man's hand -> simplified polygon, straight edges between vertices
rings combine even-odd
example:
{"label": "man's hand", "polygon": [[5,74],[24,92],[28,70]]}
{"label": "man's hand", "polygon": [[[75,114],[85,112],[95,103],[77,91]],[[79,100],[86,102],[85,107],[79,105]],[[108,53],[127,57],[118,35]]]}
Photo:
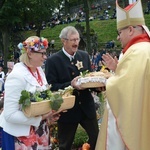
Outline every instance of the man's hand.
{"label": "man's hand", "polygon": [[113,58],[110,54],[106,53],[107,54],[103,54],[102,57],[103,61],[102,61],[104,65],[110,69],[110,70],[115,71],[118,63],[118,60],[116,56]]}
{"label": "man's hand", "polygon": [[104,87],[98,87],[94,89],[98,92],[101,92],[106,90],[106,89],[105,85]]}
{"label": "man's hand", "polygon": [[79,84],[78,86],[77,82],[80,77],[81,76],[78,76],[74,78],[71,82],[71,86],[76,89],[79,90],[84,90],[86,88],[82,88]]}

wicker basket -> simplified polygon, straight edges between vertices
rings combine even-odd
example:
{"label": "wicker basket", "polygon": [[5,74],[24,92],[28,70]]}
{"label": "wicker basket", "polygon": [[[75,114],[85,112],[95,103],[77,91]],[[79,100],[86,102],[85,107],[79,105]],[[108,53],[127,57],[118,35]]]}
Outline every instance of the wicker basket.
{"label": "wicker basket", "polygon": [[64,101],[58,111],[61,112],[59,111],[63,111],[69,109],[70,109],[74,106],[75,102],[75,96],[71,95],[72,96],[64,97],[63,98]]}
{"label": "wicker basket", "polygon": [[104,87],[106,85],[104,83],[100,82],[88,82],[86,83],[82,83],[81,86],[83,88],[91,88]]}
{"label": "wicker basket", "polygon": [[30,106],[25,108],[25,110],[23,110],[24,114],[28,117],[30,117],[42,115],[47,113],[51,110],[50,105],[50,100],[44,100],[46,101],[36,102],[31,102],[31,105]]}
{"label": "wicker basket", "polygon": [[[25,108],[25,110],[23,110],[24,114],[28,117],[33,117],[45,114],[49,112],[51,110],[50,105],[50,100],[44,100],[46,101],[36,102],[31,102],[31,105],[30,106]],[[75,102],[75,96],[71,96],[73,95],[67,97],[63,97],[63,102],[59,110],[58,110],[59,112],[62,111],[69,109],[73,107]]]}

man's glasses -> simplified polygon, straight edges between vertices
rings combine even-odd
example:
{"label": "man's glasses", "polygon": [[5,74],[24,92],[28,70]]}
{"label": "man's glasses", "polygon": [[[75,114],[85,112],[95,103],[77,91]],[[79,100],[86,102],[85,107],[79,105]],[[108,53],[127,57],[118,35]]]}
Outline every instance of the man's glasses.
{"label": "man's glasses", "polygon": [[80,38],[73,39],[69,39],[65,38],[64,39],[69,41],[72,42],[77,42],[75,41],[79,42],[80,40]]}
{"label": "man's glasses", "polygon": [[[117,31],[118,36],[121,36],[119,35],[123,32],[121,31],[124,30],[130,27],[131,26],[127,26]],[[133,26],[131,27],[136,28],[138,26]]]}
{"label": "man's glasses", "polygon": [[123,32],[121,31],[124,30],[128,28],[130,26],[126,26],[128,27],[125,27],[117,31],[118,36],[121,36],[119,35]]}
{"label": "man's glasses", "polygon": [[45,52],[33,51],[31,52],[36,53],[42,54],[42,58],[44,56],[47,56],[47,53]]}

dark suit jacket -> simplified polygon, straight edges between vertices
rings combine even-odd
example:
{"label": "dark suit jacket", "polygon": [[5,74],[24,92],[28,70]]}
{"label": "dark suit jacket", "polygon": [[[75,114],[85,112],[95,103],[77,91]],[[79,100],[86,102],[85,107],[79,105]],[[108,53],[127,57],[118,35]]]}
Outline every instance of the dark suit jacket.
{"label": "dark suit jacket", "polygon": [[[75,77],[81,74],[79,73],[87,70],[91,71],[91,65],[88,53],[84,52],[86,51],[79,50],[77,51],[73,62],[71,62],[69,58],[64,54],[62,50],[52,55],[48,58],[46,62],[45,69],[46,76],[48,83],[52,85],[51,91],[56,91],[60,89],[63,89],[68,86],[71,85],[71,80]],[[76,97],[76,99],[75,104],[73,108],[68,110],[66,113],[62,113],[60,118],[59,121],[64,122],[68,122],[72,123],[74,122],[78,122],[85,116],[91,119],[95,118],[96,115],[94,102],[93,98],[89,89],[84,89],[86,90],[79,90],[81,91],[75,90],[73,92]],[[79,70],[78,69],[75,65],[77,61],[77,60],[83,62],[83,68]]]}

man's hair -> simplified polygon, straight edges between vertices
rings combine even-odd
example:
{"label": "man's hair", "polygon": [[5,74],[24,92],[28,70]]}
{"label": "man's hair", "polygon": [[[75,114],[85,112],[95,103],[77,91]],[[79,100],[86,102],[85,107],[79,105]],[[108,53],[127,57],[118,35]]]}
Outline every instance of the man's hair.
{"label": "man's hair", "polygon": [[74,27],[72,26],[68,26],[64,28],[63,28],[59,36],[59,38],[63,39],[67,39],[69,35],[75,34],[78,33],[79,34],[78,30]]}

